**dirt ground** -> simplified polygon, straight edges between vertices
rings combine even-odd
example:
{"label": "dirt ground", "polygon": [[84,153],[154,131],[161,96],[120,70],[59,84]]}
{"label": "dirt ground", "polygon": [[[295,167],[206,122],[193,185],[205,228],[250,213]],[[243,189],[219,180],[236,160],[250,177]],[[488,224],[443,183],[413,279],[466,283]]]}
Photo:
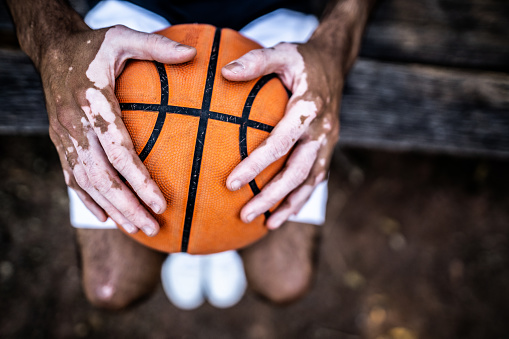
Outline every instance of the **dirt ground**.
{"label": "dirt ground", "polygon": [[0,145],[0,338],[377,338],[381,339],[446,338],[505,338],[509,336],[509,178],[509,160],[501,160],[346,149],[336,151],[331,173],[329,206],[326,225],[322,229],[315,282],[309,294],[299,302],[285,306],[273,306],[249,291],[238,305],[226,310],[216,309],[207,304],[194,311],[180,311],[170,304],[160,286],[150,298],[120,312],[109,312],[96,309],[88,304],[81,289],[73,230],[69,227],[66,191],[56,154],[47,136],[19,137],[1,136]]}

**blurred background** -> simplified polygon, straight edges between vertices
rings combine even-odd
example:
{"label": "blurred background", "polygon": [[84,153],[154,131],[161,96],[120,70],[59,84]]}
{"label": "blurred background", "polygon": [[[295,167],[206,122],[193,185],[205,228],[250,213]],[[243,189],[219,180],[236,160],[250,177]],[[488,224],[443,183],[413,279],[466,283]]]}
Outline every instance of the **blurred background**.
{"label": "blurred background", "polygon": [[[49,140],[40,82],[28,59],[19,51],[6,8],[0,7],[0,138],[0,338],[176,338],[367,338],[388,339],[439,338],[506,338],[509,334],[509,132],[509,2],[501,0],[380,0],[366,29],[359,60],[348,77],[342,105],[342,133],[331,167],[327,220],[321,231],[314,286],[308,295],[292,305],[274,306],[249,291],[238,305],[222,310],[205,305],[194,311],[180,311],[170,304],[160,286],[150,298],[120,312],[101,311],[89,305],[82,291],[73,229],[69,225],[67,194],[56,151]],[[81,13],[88,9],[83,1],[73,1]]]}

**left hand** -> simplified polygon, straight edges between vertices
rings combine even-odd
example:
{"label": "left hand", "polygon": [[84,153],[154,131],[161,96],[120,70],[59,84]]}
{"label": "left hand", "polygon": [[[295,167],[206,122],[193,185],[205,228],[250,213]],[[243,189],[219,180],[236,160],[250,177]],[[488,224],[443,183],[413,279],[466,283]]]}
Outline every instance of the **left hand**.
{"label": "left hand", "polygon": [[288,89],[293,93],[288,103],[284,117],[275,127],[268,138],[234,169],[225,183],[230,190],[237,190],[251,181],[268,166],[286,154],[294,147],[283,169],[254,197],[241,209],[241,219],[248,223],[271,208],[284,198],[285,199],[272,214],[266,223],[268,228],[273,229],[277,228],[293,214],[297,213],[306,202],[316,186],[326,178],[333,151],[339,135],[339,107],[344,80],[340,64],[336,60],[340,57],[331,55],[308,43],[301,45],[286,43],[281,43],[272,48],[253,50],[222,68],[222,75],[227,79],[233,81],[246,81],[271,73],[276,73]]}

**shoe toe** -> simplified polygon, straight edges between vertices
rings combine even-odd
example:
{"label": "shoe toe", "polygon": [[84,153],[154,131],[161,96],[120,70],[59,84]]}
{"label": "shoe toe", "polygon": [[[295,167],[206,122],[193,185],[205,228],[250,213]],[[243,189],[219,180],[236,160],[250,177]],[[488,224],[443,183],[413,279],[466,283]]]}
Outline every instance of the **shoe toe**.
{"label": "shoe toe", "polygon": [[204,285],[205,293],[208,300],[212,305],[218,308],[227,308],[233,306],[241,300],[247,287],[247,283],[241,258],[236,251],[229,251],[210,255],[204,257],[206,261],[205,269]]}
{"label": "shoe toe", "polygon": [[177,253],[169,256],[162,265],[161,275],[162,285],[165,292],[171,302],[180,309],[187,310],[191,310],[199,307],[204,301],[203,289],[202,288],[201,256],[195,256],[184,253]]}

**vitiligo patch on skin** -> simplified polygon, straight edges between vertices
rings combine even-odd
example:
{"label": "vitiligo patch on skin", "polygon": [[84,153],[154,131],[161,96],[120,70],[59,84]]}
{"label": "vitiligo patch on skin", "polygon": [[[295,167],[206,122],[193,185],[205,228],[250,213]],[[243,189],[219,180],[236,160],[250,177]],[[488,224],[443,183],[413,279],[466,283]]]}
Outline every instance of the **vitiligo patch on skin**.
{"label": "vitiligo patch on skin", "polygon": [[[269,220],[274,225],[279,224],[304,204],[318,182],[323,181],[326,172],[324,168],[327,164],[326,157],[331,155],[337,136],[333,128],[333,120],[338,120],[337,109],[334,105],[340,101],[336,98],[332,99],[329,94],[336,86],[328,88],[327,71],[322,67],[316,67],[315,63],[322,60],[314,58],[317,54],[311,53],[313,60],[306,59],[297,45],[287,44],[280,44],[272,51],[266,53],[264,60],[269,64],[264,68],[280,70],[278,74],[285,84],[293,93],[288,104],[285,116],[273,130],[270,137],[263,143],[245,160],[235,168],[228,179],[229,184],[237,180],[245,184],[254,178],[258,173],[275,160],[272,155],[281,156],[293,146],[295,142],[299,142],[288,160],[284,171],[265,186],[261,193],[250,201],[244,208],[241,213],[244,220],[248,220],[253,214],[258,215],[271,208],[272,204],[282,199],[288,194],[287,201],[274,212],[274,217]],[[270,57],[278,56],[278,52],[281,57],[271,61]],[[338,80],[337,85],[343,81],[340,75]],[[323,154],[320,160],[316,161],[319,154]],[[336,94],[341,95],[339,89]],[[326,74],[319,73],[324,70]],[[280,213],[283,208],[285,212]]]}
{"label": "vitiligo patch on skin", "polygon": [[112,176],[108,171],[107,173],[108,177],[111,183],[111,187],[114,189],[117,189],[122,190],[122,186],[118,181],[117,183],[117,179]]}
{"label": "vitiligo patch on skin", "polygon": [[[95,128],[99,128],[101,133],[105,133],[109,131],[110,133],[114,132],[118,130],[115,124],[118,117],[111,109],[111,104],[104,95],[97,89],[93,88],[89,88],[86,92],[86,98],[90,104],[90,109],[88,115]],[[111,128],[113,130],[108,130]]]}
{"label": "vitiligo patch on skin", "polygon": [[[93,85],[99,89],[103,89],[115,82],[114,79],[111,79],[112,73],[105,72],[105,65],[109,65],[112,63],[106,58],[111,55],[111,46],[106,43],[102,43],[95,57],[90,64],[86,72],[87,77]],[[104,39],[107,40],[111,37],[111,30],[108,30],[105,35]],[[90,44],[90,40],[86,42]]]}

